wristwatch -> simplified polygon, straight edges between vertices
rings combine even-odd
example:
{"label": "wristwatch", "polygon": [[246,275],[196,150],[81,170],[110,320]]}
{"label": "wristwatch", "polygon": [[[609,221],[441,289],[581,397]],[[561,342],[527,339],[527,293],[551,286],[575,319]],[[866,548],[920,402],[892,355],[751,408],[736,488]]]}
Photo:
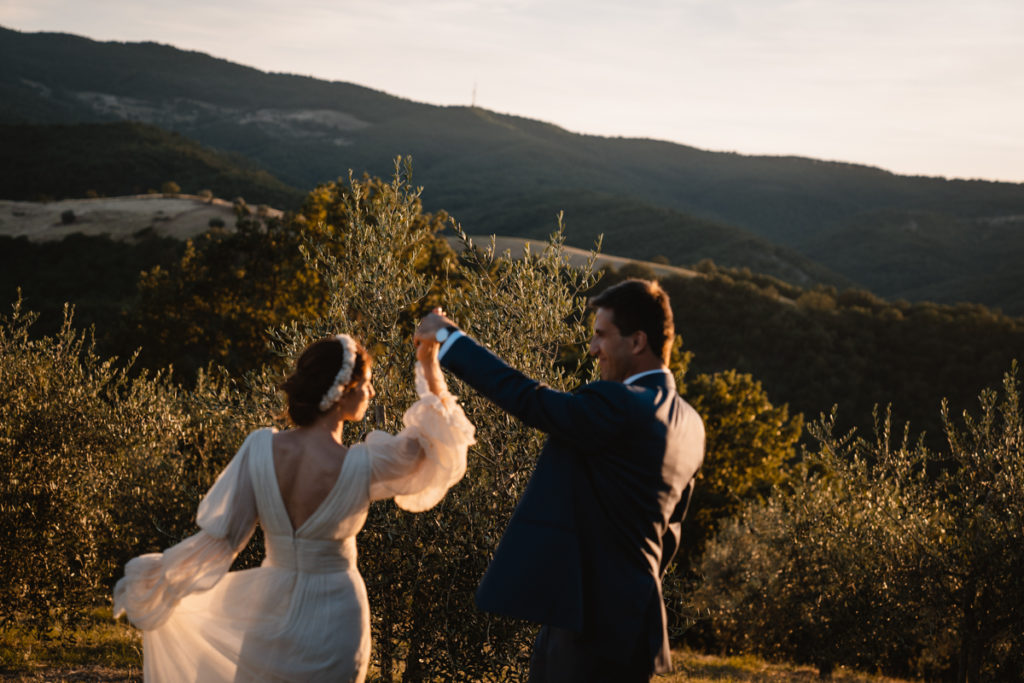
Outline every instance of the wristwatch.
{"label": "wristwatch", "polygon": [[435,340],[439,343],[443,344],[447,340],[451,333],[457,329],[451,326],[446,326],[438,329],[435,333]]}

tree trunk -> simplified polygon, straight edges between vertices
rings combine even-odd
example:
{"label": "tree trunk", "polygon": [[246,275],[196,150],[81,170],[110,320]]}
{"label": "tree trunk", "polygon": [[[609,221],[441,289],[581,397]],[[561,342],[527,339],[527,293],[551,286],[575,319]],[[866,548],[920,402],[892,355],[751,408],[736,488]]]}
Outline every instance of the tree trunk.
{"label": "tree trunk", "polygon": [[[408,655],[405,661],[406,665],[402,680],[405,683],[418,683],[422,681],[427,677],[421,659],[421,640],[413,634],[408,650]],[[413,633],[419,633],[419,630],[414,629]]]}
{"label": "tree trunk", "polygon": [[983,645],[981,637],[977,637],[972,640],[972,645],[968,661],[968,683],[980,683],[981,679],[982,655]]}
{"label": "tree trunk", "polygon": [[381,623],[380,632],[377,636],[376,640],[380,663],[380,681],[387,683],[392,683],[394,679],[393,676],[393,667],[394,661],[392,637],[393,636],[390,615],[390,610],[384,605],[381,614]]}
{"label": "tree trunk", "polygon": [[980,662],[977,627],[977,620],[975,616],[973,601],[973,591],[966,591],[968,597],[965,601],[963,618],[961,623],[960,638],[960,648],[958,658],[957,683],[977,683],[980,669]]}

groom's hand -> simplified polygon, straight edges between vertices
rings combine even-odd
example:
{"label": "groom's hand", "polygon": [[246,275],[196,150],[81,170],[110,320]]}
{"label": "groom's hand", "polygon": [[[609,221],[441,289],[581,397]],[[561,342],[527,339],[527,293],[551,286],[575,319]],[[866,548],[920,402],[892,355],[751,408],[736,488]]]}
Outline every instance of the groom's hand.
{"label": "groom's hand", "polygon": [[457,327],[457,325],[445,315],[439,306],[422,318],[414,334],[414,342],[418,346],[422,343],[426,343],[437,344],[435,335],[438,330],[445,327]]}
{"label": "groom's hand", "polygon": [[442,309],[438,307],[422,319],[414,333],[414,342],[417,359],[424,368],[428,376],[428,383],[433,372],[440,373],[438,357],[440,345],[436,338],[436,331],[444,327],[455,325],[443,313]]}

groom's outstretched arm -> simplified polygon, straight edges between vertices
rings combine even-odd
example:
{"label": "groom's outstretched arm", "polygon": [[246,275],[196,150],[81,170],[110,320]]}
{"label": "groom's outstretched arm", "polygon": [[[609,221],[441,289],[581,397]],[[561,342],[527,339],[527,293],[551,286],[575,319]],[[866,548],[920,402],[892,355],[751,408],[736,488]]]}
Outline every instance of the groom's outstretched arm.
{"label": "groom's outstretched arm", "polygon": [[576,393],[560,392],[526,376],[508,365],[494,354],[468,336],[461,336],[447,347],[440,361],[443,366],[501,408],[531,426],[557,437],[573,441],[588,448],[602,450],[608,447],[610,440],[620,437],[624,432],[623,425],[630,420],[628,393],[624,386],[616,383],[600,382],[586,386]]}

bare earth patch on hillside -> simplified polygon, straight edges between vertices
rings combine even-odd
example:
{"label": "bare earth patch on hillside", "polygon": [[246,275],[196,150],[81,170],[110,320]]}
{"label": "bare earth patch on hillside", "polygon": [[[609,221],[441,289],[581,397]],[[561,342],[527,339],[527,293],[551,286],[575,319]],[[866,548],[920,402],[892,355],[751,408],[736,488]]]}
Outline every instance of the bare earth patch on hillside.
{"label": "bare earth patch on hillside", "polygon": [[[209,230],[211,220],[220,221],[229,228],[235,225],[235,217],[232,203],[219,199],[206,200],[192,195],[163,196],[159,195],[136,195],[120,197],[88,199],[71,199],[49,202],[27,202],[0,200],[0,235],[15,237],[24,236],[33,241],[54,241],[78,233],[93,236],[106,235],[115,240],[130,240],[142,234],[150,233],[185,240]],[[74,220],[66,223],[61,216],[68,211],[74,212]],[[279,216],[281,212],[272,210],[269,214]]]}
{"label": "bare earth patch on hillside", "polygon": [[[603,254],[599,254],[595,260],[595,268],[609,266],[619,269],[628,264],[633,264],[649,267],[658,277],[693,277],[698,274],[693,270],[669,265]],[[546,245],[544,241],[517,237],[498,236],[494,238],[496,253],[500,255],[507,251],[514,258],[521,257],[528,247],[531,253],[541,253]],[[591,251],[564,245],[563,251],[571,266],[582,267],[590,259]],[[488,248],[491,242],[491,236],[475,235],[469,237],[475,245],[481,248]],[[458,252],[462,249],[462,242],[456,236],[447,236],[449,245]]]}

